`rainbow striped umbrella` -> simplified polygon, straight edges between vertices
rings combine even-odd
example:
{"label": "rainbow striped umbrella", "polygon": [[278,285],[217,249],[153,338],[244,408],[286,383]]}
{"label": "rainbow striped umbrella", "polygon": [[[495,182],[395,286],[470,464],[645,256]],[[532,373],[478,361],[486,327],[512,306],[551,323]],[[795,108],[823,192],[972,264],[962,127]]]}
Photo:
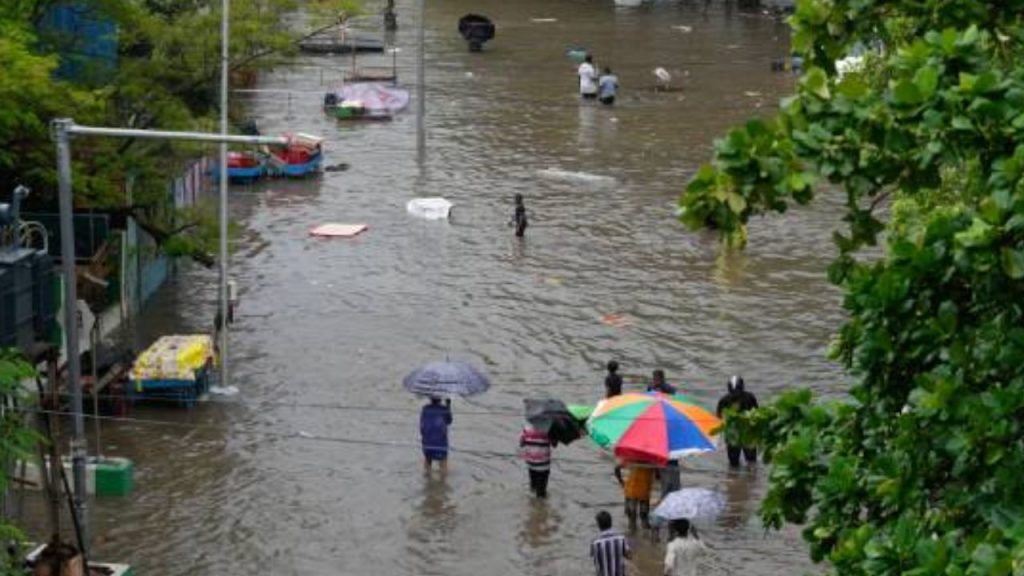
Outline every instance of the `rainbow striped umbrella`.
{"label": "rainbow striped umbrella", "polygon": [[587,429],[592,439],[600,446],[613,452],[615,456],[627,461],[650,462],[663,465],[667,462],[691,454],[716,450],[712,432],[720,425],[720,420],[713,414],[683,395],[667,395],[654,392],[644,393],[627,393],[605,400],[598,404],[587,422]]}

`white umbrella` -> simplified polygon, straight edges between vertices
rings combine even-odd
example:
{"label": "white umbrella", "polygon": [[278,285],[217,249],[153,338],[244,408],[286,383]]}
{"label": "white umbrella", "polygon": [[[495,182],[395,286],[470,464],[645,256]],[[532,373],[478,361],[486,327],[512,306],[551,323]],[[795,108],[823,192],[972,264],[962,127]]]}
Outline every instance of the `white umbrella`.
{"label": "white umbrella", "polygon": [[723,495],[715,491],[704,488],[686,488],[667,494],[653,512],[654,516],[664,520],[710,518],[716,517],[724,511],[725,505],[725,499]]}

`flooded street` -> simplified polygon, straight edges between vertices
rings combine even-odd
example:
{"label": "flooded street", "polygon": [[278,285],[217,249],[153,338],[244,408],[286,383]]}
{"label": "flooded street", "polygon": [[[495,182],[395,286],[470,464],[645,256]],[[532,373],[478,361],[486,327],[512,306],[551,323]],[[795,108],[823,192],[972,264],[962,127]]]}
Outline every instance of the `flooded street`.
{"label": "flooded street", "polygon": [[[616,358],[627,375],[647,376],[654,368],[712,407],[730,374],[740,373],[762,401],[794,385],[837,391],[841,371],[825,359],[825,348],[841,317],[837,292],[825,281],[837,211],[827,198],[810,209],[753,221],[748,251],[722,255],[714,235],[688,233],[674,218],[675,203],[689,175],[710,156],[711,142],[730,125],[771,109],[789,90],[793,76],[769,72],[769,61],[786,52],[788,31],[773,19],[730,12],[719,2],[659,2],[617,11],[610,0],[427,1],[427,155],[417,163],[415,104],[391,123],[342,124],[322,113],[322,93],[349,58],[304,56],[260,81],[261,92],[238,94],[264,132],[301,131],[325,136],[327,163],[347,162],[352,168],[310,180],[234,187],[230,199],[241,230],[231,266],[242,296],[231,348],[237,396],[184,411],[158,406],[135,407],[132,421],[104,425],[105,452],[135,459],[137,489],[129,498],[96,500],[92,519],[99,557],[132,563],[141,574],[184,574],[592,575],[588,549],[597,510],[609,509],[620,528],[625,524],[611,462],[587,439],[555,451],[549,500],[531,499],[524,466],[515,458],[523,397],[552,396],[571,402],[592,402],[602,395],[603,363]],[[683,485],[715,488],[729,497],[726,515],[700,526],[715,552],[705,574],[788,575],[813,570],[797,530],[765,534],[756,513],[767,470],[729,472],[722,453],[684,461]],[[446,481],[423,477],[418,434],[419,401],[402,390],[401,377],[422,363],[446,357],[469,360],[492,376],[493,388],[483,397],[455,401],[450,472]],[[161,333],[209,330],[215,310],[216,272],[187,267],[163,290],[144,318],[143,344]],[[614,108],[579,104],[574,65],[564,53],[577,44],[591,49],[599,65],[611,65],[624,87]],[[398,1],[399,82],[415,92],[415,2]],[[457,18],[470,11],[489,16],[498,32],[481,54],[470,54],[456,31]],[[451,223],[420,221],[405,214],[405,202],[417,196],[443,196],[455,203]],[[326,221],[367,223],[370,230],[352,241],[310,238],[309,228]],[[522,243],[506,228],[515,192],[524,194],[532,222]],[[661,547],[637,541],[641,574],[660,575]],[[653,68],[668,68],[679,91],[655,94]],[[359,61],[384,66],[391,58],[368,56]]]}

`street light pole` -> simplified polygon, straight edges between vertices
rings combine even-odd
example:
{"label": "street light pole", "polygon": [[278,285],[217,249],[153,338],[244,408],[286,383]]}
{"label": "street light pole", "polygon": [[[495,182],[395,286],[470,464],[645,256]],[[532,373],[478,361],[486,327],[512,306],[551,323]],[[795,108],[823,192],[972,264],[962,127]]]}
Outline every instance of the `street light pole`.
{"label": "street light pole", "polygon": [[[220,385],[225,388],[230,385],[228,339],[228,293],[227,289],[228,275],[228,197],[227,142],[221,141],[219,149],[219,205],[220,227],[218,304],[220,325],[219,339]],[[222,0],[221,31],[222,38],[221,57],[220,134],[225,137],[228,133],[229,50],[229,0]]]}
{"label": "street light pole", "polygon": [[[86,445],[82,395],[77,304],[77,295],[70,146],[69,133],[72,123],[69,119],[54,120],[58,170],[58,193],[60,220],[62,273],[64,277],[64,328],[67,370],[73,425],[70,449],[72,460],[73,494],[73,507],[83,548],[88,548],[90,541],[88,536],[86,478]],[[88,558],[87,549],[80,550],[84,557]],[[53,466],[61,466],[60,462],[53,462]],[[56,383],[51,382],[51,386],[56,390]],[[97,361],[93,353],[93,362]]]}
{"label": "street light pole", "polygon": [[425,149],[426,145],[425,130],[425,91],[425,20],[426,16],[425,7],[425,0],[418,0],[419,15],[417,67],[417,157],[421,172],[425,164]]}

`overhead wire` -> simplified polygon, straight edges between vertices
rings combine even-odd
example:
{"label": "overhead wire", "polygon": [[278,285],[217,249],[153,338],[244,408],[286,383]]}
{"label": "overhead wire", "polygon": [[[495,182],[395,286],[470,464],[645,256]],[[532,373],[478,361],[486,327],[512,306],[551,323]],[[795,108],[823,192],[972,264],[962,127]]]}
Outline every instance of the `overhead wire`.
{"label": "overhead wire", "polygon": [[[148,426],[158,426],[191,430],[209,430],[219,432],[231,432],[241,435],[274,440],[293,440],[330,443],[347,445],[425,450],[447,450],[451,452],[483,457],[520,460],[520,453],[478,448],[465,448],[452,445],[446,446],[433,446],[405,440],[378,440],[345,436],[330,436],[301,431],[286,433],[250,429],[238,426],[226,427],[210,424],[179,422],[132,417],[100,416],[86,414],[84,418],[95,418],[103,421]],[[589,459],[559,456],[556,461],[570,464],[589,465],[609,463],[600,459]],[[72,416],[73,412],[61,410],[21,408],[24,412],[60,416]],[[637,462],[629,465],[636,467],[661,468],[653,464]]]}

